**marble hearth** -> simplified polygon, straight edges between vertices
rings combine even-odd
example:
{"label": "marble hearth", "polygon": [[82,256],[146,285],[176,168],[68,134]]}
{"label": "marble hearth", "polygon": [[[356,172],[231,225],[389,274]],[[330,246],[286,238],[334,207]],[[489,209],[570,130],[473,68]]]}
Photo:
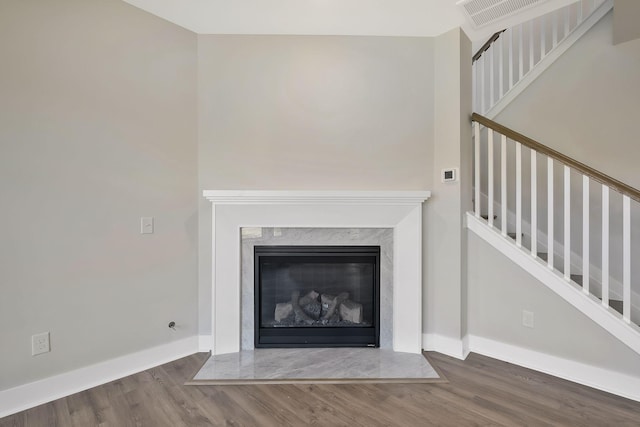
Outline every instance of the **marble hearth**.
{"label": "marble hearth", "polygon": [[252,340],[253,322],[252,309],[253,299],[247,284],[247,276],[253,268],[242,263],[252,262],[252,258],[243,255],[252,240],[251,235],[280,240],[277,244],[341,244],[348,241],[352,244],[376,244],[387,253],[382,266],[386,272],[386,283],[380,293],[384,300],[381,305],[387,307],[381,314],[381,347],[403,352],[421,353],[422,297],[422,204],[431,194],[426,191],[360,191],[338,192],[312,191],[223,191],[207,190],[204,195],[212,204],[212,354],[232,353],[254,348]]}

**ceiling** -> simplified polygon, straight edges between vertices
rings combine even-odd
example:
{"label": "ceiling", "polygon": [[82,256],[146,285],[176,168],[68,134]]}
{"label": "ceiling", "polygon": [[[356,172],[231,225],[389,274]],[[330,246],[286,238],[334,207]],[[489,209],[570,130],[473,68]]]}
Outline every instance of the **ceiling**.
{"label": "ceiling", "polygon": [[199,34],[285,34],[308,35],[357,35],[380,36],[436,36],[457,27],[462,27],[472,40],[479,40],[487,37],[499,30],[571,3],[577,0],[542,0],[534,7],[480,29],[473,29],[455,0],[123,0],[130,4]]}

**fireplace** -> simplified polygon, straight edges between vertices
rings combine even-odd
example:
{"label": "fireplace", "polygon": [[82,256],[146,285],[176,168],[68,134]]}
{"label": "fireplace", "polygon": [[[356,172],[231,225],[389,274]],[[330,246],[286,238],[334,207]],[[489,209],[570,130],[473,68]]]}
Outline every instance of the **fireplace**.
{"label": "fireplace", "polygon": [[[253,270],[248,278],[249,290],[241,286],[244,282],[241,252],[242,240],[237,232],[244,227],[276,227],[326,229],[362,229],[383,228],[392,229],[393,239],[391,251],[393,262],[392,272],[384,267],[389,264],[383,248],[382,278],[392,275],[388,284],[383,279],[381,297],[386,303],[381,307],[380,339],[382,347],[386,344],[395,351],[420,354],[422,350],[422,205],[430,196],[429,191],[257,191],[235,190],[206,190],[202,193],[211,203],[211,268],[210,305],[202,304],[203,316],[211,315],[211,338],[202,340],[202,349],[210,350],[215,354],[224,354],[252,348],[254,343]],[[302,244],[344,244],[320,238],[321,241]],[[363,244],[378,245],[377,241]],[[205,261],[203,271],[207,270]]]}
{"label": "fireplace", "polygon": [[254,246],[254,291],[255,347],[306,347],[363,346],[378,347],[380,343],[380,246]]}

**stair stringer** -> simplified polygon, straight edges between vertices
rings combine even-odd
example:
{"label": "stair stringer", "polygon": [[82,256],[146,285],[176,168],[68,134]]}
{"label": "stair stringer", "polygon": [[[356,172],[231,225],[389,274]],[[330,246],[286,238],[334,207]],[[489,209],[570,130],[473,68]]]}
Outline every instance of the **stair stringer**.
{"label": "stair stringer", "polygon": [[586,19],[582,23],[543,58],[507,92],[483,115],[488,118],[493,120],[501,112],[516,98],[523,92],[545,71],[585,34],[607,14],[613,7],[614,0],[606,0]]}
{"label": "stair stringer", "polygon": [[517,246],[512,239],[501,235],[498,231],[492,228],[482,220],[475,217],[471,211],[466,214],[466,227],[472,231],[526,271],[558,295],[635,352],[640,355],[640,328],[623,320],[621,315],[611,308],[604,306],[595,296],[584,293],[581,287],[574,283],[565,279],[562,273],[557,270],[552,270],[539,259],[534,257],[526,250]]}

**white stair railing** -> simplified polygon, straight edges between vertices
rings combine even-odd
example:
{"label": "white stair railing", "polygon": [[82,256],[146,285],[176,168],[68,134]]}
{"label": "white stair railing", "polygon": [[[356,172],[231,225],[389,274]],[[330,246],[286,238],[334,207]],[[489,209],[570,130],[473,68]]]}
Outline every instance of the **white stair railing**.
{"label": "white stair railing", "polygon": [[474,111],[485,115],[539,64],[545,58],[551,54],[608,0],[581,0],[547,14],[494,34],[473,57],[473,103]]}
{"label": "white stair railing", "polygon": [[[632,204],[640,210],[640,191],[629,186],[476,113],[472,115],[474,134],[474,183],[474,217],[484,221],[493,230],[538,261],[567,282],[581,287],[584,293],[600,299],[603,307],[626,323],[640,324],[640,315],[637,308],[632,308],[631,221]],[[602,225],[592,223],[589,214],[602,209]],[[600,246],[602,258],[594,260],[589,249],[594,246]],[[611,261],[616,262],[622,277],[614,278],[610,269]],[[616,246],[619,250],[621,257],[611,257],[611,250]],[[546,185],[538,187],[539,177],[546,175]],[[622,236],[612,236],[611,229],[621,229]],[[621,289],[614,290],[611,286],[612,280],[621,285]],[[522,162],[527,156],[531,160],[523,164],[531,166],[525,172]],[[546,220],[540,221],[539,212],[546,213]],[[582,240],[582,245],[571,242]],[[602,274],[593,274],[598,268]],[[555,179],[555,175],[562,176],[560,180]]]}

